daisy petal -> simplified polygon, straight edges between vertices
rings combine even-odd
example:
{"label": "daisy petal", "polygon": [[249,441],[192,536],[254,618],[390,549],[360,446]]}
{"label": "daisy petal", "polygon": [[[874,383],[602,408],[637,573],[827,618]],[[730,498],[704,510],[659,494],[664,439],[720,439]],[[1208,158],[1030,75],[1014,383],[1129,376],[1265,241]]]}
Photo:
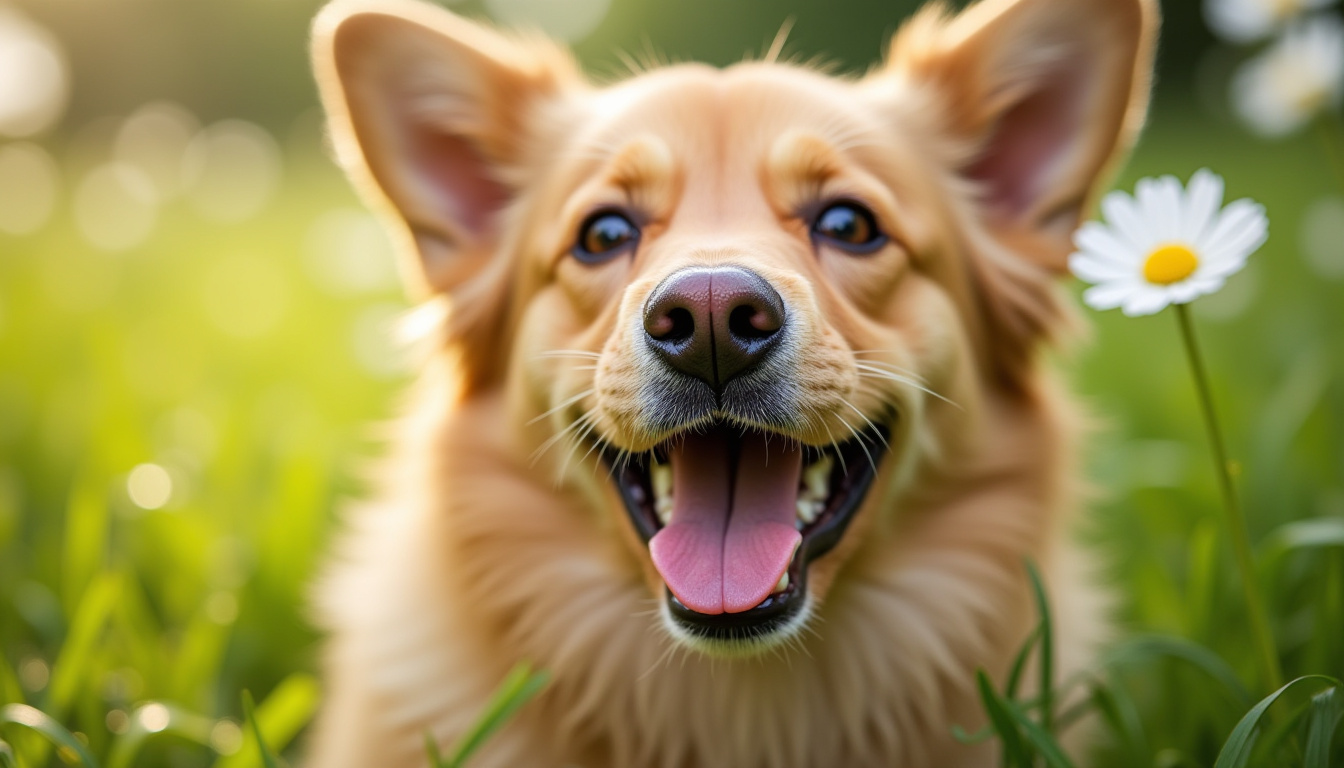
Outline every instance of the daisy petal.
{"label": "daisy petal", "polygon": [[1140,253],[1125,243],[1114,230],[1095,222],[1087,222],[1074,236],[1075,245],[1082,251],[1091,253],[1106,260],[1122,264],[1133,264]]}
{"label": "daisy petal", "polygon": [[1173,303],[1181,304],[1188,303],[1198,297],[1209,292],[1203,289],[1206,283],[1192,280],[1188,280],[1183,282],[1171,285],[1167,289],[1170,300]]}
{"label": "daisy petal", "polygon": [[1136,200],[1125,192],[1115,191],[1106,195],[1101,202],[1101,208],[1104,216],[1120,239],[1137,252],[1148,250],[1154,242],[1149,226],[1144,220]]}
{"label": "daisy petal", "polygon": [[1117,308],[1134,292],[1138,285],[1132,281],[1116,281],[1093,286],[1084,292],[1082,298],[1085,304],[1096,310],[1105,310]]}
{"label": "daisy petal", "polygon": [[1156,179],[1144,179],[1139,182],[1136,193],[1139,204],[1149,225],[1149,230],[1156,242],[1169,242],[1179,240],[1182,203],[1182,191],[1180,183],[1175,177],[1167,175]]}
{"label": "daisy petal", "polygon": [[1260,247],[1267,238],[1268,221],[1262,206],[1248,199],[1242,199],[1229,204],[1200,246],[1205,253],[1223,252],[1248,255]]}
{"label": "daisy petal", "polygon": [[1134,317],[1154,314],[1163,309],[1171,303],[1169,295],[1166,290],[1150,286],[1144,286],[1126,297],[1121,307],[1123,313],[1128,316]]}
{"label": "daisy petal", "polygon": [[1246,264],[1249,257],[1245,255],[1228,255],[1222,258],[1206,260],[1197,271],[1194,277],[1202,279],[1207,278],[1215,278],[1221,280],[1241,270]]}
{"label": "daisy petal", "polygon": [[1185,220],[1182,226],[1182,237],[1186,242],[1198,243],[1204,235],[1211,222],[1216,219],[1221,205],[1224,192],[1224,184],[1223,179],[1207,169],[1201,169],[1192,176],[1186,191]]}
{"label": "daisy petal", "polygon": [[1127,278],[1132,278],[1134,274],[1134,267],[1130,264],[1108,260],[1090,252],[1074,253],[1069,259],[1069,268],[1073,275],[1088,283],[1097,284],[1112,280]]}

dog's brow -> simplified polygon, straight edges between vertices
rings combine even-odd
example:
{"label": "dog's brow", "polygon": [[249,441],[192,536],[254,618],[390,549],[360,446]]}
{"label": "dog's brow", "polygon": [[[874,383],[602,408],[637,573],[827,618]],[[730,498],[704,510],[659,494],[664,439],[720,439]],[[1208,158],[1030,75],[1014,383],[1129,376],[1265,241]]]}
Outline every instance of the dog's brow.
{"label": "dog's brow", "polygon": [[811,133],[790,132],[779,137],[771,147],[763,169],[766,189],[779,195],[779,201],[785,208],[792,209],[808,199],[817,197],[825,182],[843,172],[843,166],[836,150],[829,142]]}
{"label": "dog's brow", "polygon": [[662,140],[652,136],[641,136],[627,143],[618,151],[607,166],[608,178],[611,184],[624,190],[633,197],[647,195],[659,201],[665,201],[673,196],[677,178],[676,165],[671,150]]}

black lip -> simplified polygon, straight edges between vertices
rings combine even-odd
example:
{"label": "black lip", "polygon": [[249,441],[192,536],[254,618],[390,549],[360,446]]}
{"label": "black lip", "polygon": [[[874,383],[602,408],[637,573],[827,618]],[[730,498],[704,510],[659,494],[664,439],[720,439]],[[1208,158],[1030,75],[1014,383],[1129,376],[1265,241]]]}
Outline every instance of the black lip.
{"label": "black lip", "polygon": [[[786,627],[806,604],[808,566],[837,545],[867,496],[887,448],[887,430],[874,426],[830,451],[839,453],[843,461],[837,462],[840,486],[832,496],[833,506],[828,507],[814,524],[804,529],[799,555],[795,556],[788,569],[790,586],[782,592],[771,595],[759,605],[740,613],[706,614],[689,609],[666,590],[666,598],[670,615],[687,632],[699,638],[720,641],[750,640],[768,636]],[[606,457],[612,468],[612,475],[631,522],[645,544],[662,528],[653,510],[646,469],[651,454],[627,456],[618,462],[613,454]]]}

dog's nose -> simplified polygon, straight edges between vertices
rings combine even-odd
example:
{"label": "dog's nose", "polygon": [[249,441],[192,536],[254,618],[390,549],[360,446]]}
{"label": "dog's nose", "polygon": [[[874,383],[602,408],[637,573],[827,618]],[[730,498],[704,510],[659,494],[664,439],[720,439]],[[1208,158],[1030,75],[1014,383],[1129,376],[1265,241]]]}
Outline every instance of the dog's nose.
{"label": "dog's nose", "polygon": [[693,268],[673,272],[654,290],[645,306],[644,325],[649,347],[672,367],[704,381],[718,391],[734,378],[748,371],[767,357],[780,337],[785,321],[785,309],[781,297],[765,279],[755,273],[740,267]]}

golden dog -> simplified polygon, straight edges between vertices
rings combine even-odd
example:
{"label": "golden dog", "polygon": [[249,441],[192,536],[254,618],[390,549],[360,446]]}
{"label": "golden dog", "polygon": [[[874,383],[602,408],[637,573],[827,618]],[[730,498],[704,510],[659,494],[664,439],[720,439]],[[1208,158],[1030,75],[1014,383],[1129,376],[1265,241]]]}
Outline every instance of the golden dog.
{"label": "golden dog", "polygon": [[1101,177],[1133,141],[1146,113],[1157,15],[1153,0],[987,0],[957,15],[929,8],[900,29],[883,64],[860,77],[834,77],[768,57],[719,70],[694,63],[657,68],[602,87],[589,82],[564,50],[542,39],[508,36],[412,0],[336,1],[318,16],[314,38],[315,65],[338,158],[401,240],[412,285],[442,314],[382,501],[361,511],[320,591],[329,696],[308,760],[320,768],[425,766],[425,734],[445,745],[462,736],[510,665],[525,659],[550,672],[553,683],[484,748],[476,765],[621,767],[991,766],[993,745],[960,746],[950,728],[983,724],[973,685],[977,667],[1000,677],[1035,620],[1023,560],[1039,563],[1056,607],[1060,676],[1086,665],[1105,628],[1103,606],[1066,534],[1079,495],[1074,460],[1078,417],[1040,358],[1073,317],[1056,284]]}

